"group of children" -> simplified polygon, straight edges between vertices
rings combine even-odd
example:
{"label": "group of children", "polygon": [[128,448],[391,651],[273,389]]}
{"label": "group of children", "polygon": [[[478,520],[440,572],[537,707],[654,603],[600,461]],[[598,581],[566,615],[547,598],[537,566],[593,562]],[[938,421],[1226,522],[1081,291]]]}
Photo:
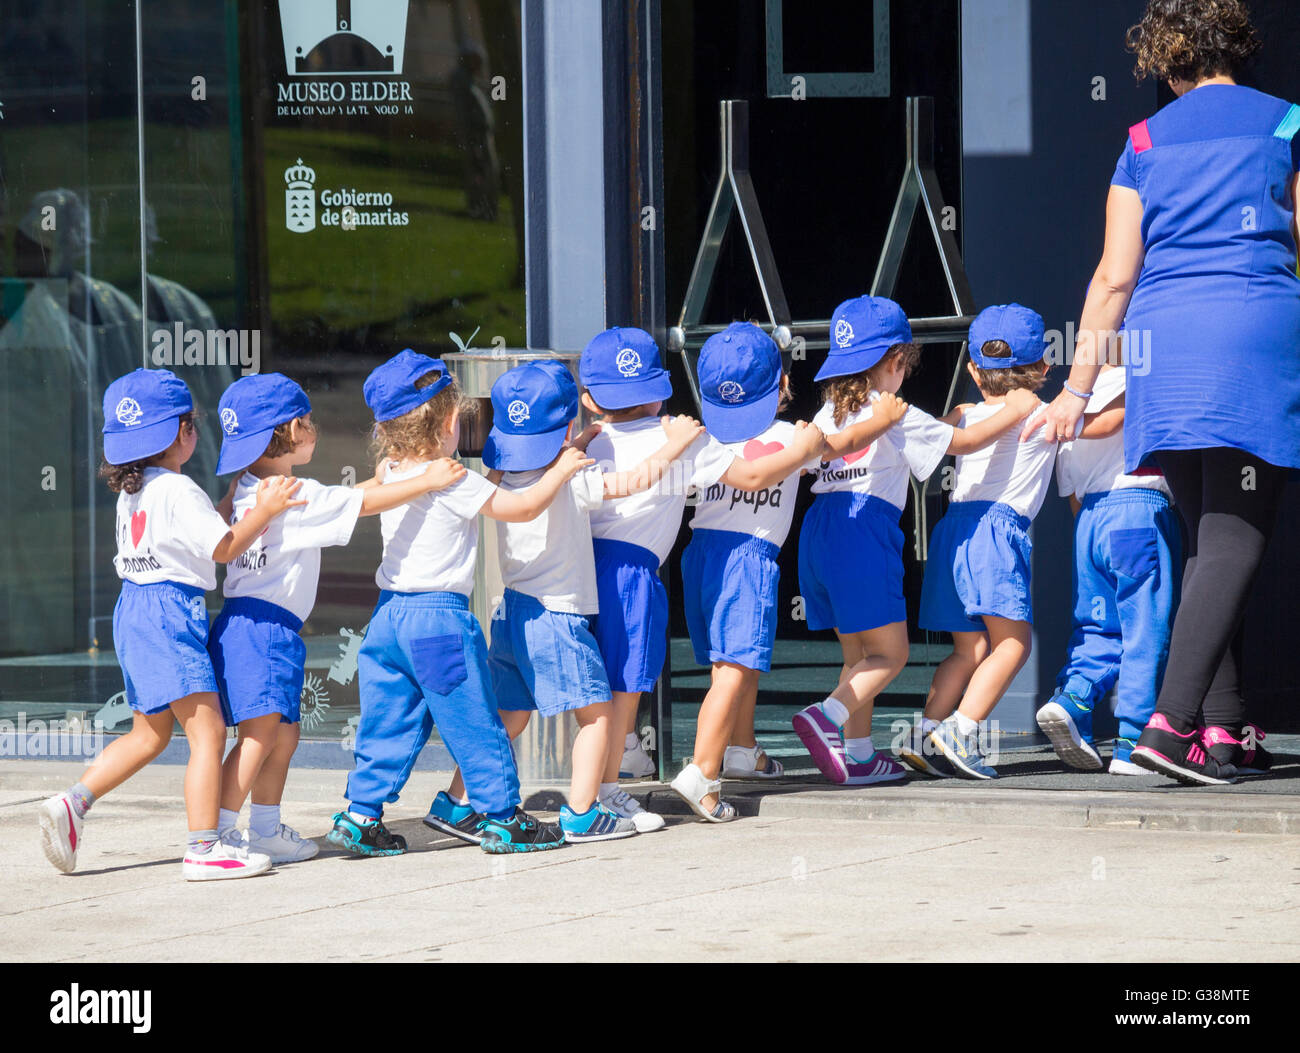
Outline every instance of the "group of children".
{"label": "group of children", "polygon": [[[361,710],[346,798],[327,840],[358,855],[401,854],[407,845],[382,822],[435,725],[458,768],[425,817],[428,826],[497,854],[634,836],[665,825],[619,786],[620,774],[648,774],[634,726],[640,695],[654,687],[666,658],[668,605],[659,570],[674,544],[689,491],[697,496],[682,565],[686,621],[697,662],[712,669],[690,760],[670,785],[701,819],[733,820],[720,777],[781,775],[753,738],[759,674],[769,670],[776,630],[779,551],[790,531],[800,475],[812,473],[815,499],[799,530],[799,586],[811,630],[835,629],[844,655],[838,687],[792,720],[818,771],[837,784],[864,785],[903,779],[906,765],[930,775],[993,778],[979,730],[1030,653],[1030,526],[1053,474],[1077,510],[1075,631],[1070,660],[1038,720],[1066,764],[1099,769],[1089,717],[1118,676],[1120,730],[1109,770],[1137,770],[1128,756],[1155,703],[1177,578],[1177,531],[1160,476],[1122,474],[1123,369],[1103,372],[1078,441],[1057,445],[1032,427],[1047,366],[1042,318],[1017,304],[984,310],[970,329],[970,374],[984,400],[935,418],[897,397],[920,355],[903,312],[892,300],[864,295],[840,305],[832,319],[821,409],[811,423],[778,420],[790,392],[778,347],[757,325],[737,322],[706,340],[697,363],[703,422],[660,414],[673,389],[653,338],[636,328],[600,332],[581,354],[578,385],[559,361],[531,361],[504,374],[492,388],[493,425],[483,453],[486,478],[455,461],[466,400],[441,361],[406,349],[370,373],[363,392],[374,419],[375,476],[354,488],[295,477],[315,452],[311,405],[301,386],[277,373],[240,378],[221,396],[219,473],[236,476],[218,508],[180,469],[196,445],[189,389],[169,371],[141,369],[116,380],[104,393],[104,476],[118,496],[116,569],[123,581],[113,632],[135,724],[106,748],[75,786],[39,805],[43,850],[58,870],[73,871],[87,809],[161,752],[178,720],[191,746],[184,791],[190,831],[181,869],[188,880],[245,877],[317,854],[317,846],[280,822],[280,800],[297,739],[306,650],[299,632],[315,601],[322,547],[347,544],[359,516],[379,514],[383,543],[378,600],[358,658]],[[958,457],[950,506],[932,534],[919,624],[953,634],[953,652],[937,669],[916,735],[893,757],[872,743],[872,704],[909,660],[900,521],[911,475],[925,481],[949,453]],[[512,742],[532,720],[570,711],[577,723],[568,800],[553,825],[522,810]],[[504,594],[490,621],[490,644],[470,610],[480,515],[495,519]],[[204,599],[225,562],[224,606],[210,629]],[[237,817],[251,795],[250,828],[241,833]],[[237,727],[237,743],[223,759],[227,726]],[[580,405],[599,420],[579,433]]]}

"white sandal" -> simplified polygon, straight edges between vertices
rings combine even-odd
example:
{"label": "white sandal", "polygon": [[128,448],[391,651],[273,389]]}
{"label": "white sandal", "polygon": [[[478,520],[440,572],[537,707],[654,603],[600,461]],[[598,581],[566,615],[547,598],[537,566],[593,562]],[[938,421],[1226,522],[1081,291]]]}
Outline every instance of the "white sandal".
{"label": "white sandal", "polygon": [[[743,747],[728,745],[724,754],[724,763],[720,777],[736,779],[774,779],[782,777],[784,773],[783,765],[766,753],[761,746]],[[761,754],[766,762],[761,771],[757,766],[757,760]]]}
{"label": "white sandal", "polygon": [[670,785],[686,802],[693,812],[707,821],[717,823],[728,822],[737,818],[737,812],[733,805],[719,798],[718,804],[711,810],[705,807],[702,802],[707,795],[720,793],[721,783],[718,779],[708,780],[696,765],[688,763]]}

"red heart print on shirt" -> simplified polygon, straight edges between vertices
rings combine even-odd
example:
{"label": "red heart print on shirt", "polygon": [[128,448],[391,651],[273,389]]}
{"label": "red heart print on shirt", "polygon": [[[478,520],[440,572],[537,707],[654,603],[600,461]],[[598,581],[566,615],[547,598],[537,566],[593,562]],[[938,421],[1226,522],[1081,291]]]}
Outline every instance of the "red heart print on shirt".
{"label": "red heart print on shirt", "polygon": [[743,450],[743,458],[747,461],[753,461],[765,456],[780,452],[786,448],[781,442],[764,443],[757,439],[751,439],[746,444]]}
{"label": "red heart print on shirt", "polygon": [[134,547],[138,548],[140,541],[144,534],[146,523],[146,512],[141,510],[132,514],[130,522],[130,531]]}
{"label": "red heart print on shirt", "polygon": [[852,464],[866,456],[870,451],[874,443],[855,453],[846,455],[843,458],[844,463],[848,465]]}

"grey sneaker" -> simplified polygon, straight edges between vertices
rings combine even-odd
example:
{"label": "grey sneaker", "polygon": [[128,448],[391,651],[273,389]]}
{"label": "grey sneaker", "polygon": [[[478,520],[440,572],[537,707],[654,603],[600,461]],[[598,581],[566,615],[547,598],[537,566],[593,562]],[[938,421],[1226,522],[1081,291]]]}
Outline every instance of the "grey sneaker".
{"label": "grey sneaker", "polygon": [[978,731],[963,736],[958,727],[956,716],[952,715],[930,732],[929,741],[952,765],[956,774],[975,779],[993,779],[998,777],[996,770],[986,762],[979,748]]}

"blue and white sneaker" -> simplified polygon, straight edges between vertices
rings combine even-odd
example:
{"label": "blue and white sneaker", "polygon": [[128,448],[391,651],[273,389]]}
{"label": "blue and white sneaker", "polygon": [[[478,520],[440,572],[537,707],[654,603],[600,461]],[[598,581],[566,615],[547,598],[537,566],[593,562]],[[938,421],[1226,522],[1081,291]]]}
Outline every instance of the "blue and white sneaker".
{"label": "blue and white sneaker", "polygon": [[978,729],[965,736],[960,732],[955,714],[940,723],[928,736],[929,742],[952,764],[955,774],[971,778],[988,780],[998,778],[998,773],[985,760],[979,747]]}
{"label": "blue and white sneaker", "polygon": [[380,818],[368,824],[358,823],[347,811],[333,815],[334,826],[326,837],[329,842],[354,854],[369,856],[385,856],[405,853],[408,845],[402,836],[389,833]]}
{"label": "blue and white sneaker", "polygon": [[1147,770],[1132,762],[1131,755],[1136,743],[1136,739],[1117,737],[1114,741],[1112,756],[1108,769],[1108,774],[1130,776],[1148,774]]}
{"label": "blue and white sneaker", "polygon": [[944,755],[930,743],[928,735],[919,724],[915,724],[909,729],[906,739],[896,747],[897,757],[915,771],[937,778],[950,778],[954,776],[954,771]]}
{"label": "blue and white sneaker", "polygon": [[1037,713],[1036,722],[1049,739],[1059,759],[1070,768],[1088,771],[1100,771],[1103,767],[1103,762],[1091,743],[1092,708],[1073,694],[1059,689]]}
{"label": "blue and white sneaker", "polygon": [[561,806],[559,822],[565,840],[571,843],[593,842],[631,837],[638,833],[633,820],[616,815],[596,801],[586,812],[576,813],[567,805]]}
{"label": "blue and white sneaker", "polygon": [[493,854],[540,851],[562,847],[565,842],[565,835],[557,825],[540,821],[518,807],[509,819],[501,820],[482,817],[476,831],[481,838],[480,846],[483,851]]}
{"label": "blue and white sneaker", "polygon": [[470,805],[455,803],[445,791],[440,791],[435,797],[423,822],[433,829],[471,844],[481,844],[482,836],[477,827],[486,819],[481,813],[477,813]]}

